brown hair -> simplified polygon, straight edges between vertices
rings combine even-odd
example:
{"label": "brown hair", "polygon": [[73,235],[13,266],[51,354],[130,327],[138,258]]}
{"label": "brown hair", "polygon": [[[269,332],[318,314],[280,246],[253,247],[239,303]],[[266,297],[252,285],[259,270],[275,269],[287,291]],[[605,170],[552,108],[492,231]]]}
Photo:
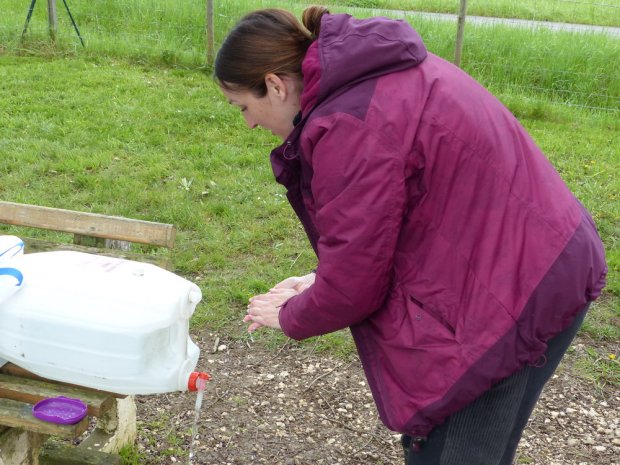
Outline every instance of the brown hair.
{"label": "brown hair", "polygon": [[249,90],[259,97],[265,96],[267,89],[263,78],[270,73],[297,76],[301,77],[301,64],[308,48],[319,33],[321,16],[329,11],[323,6],[310,6],[303,11],[303,25],[289,11],[278,9],[266,9],[254,11],[241,19],[227,36],[219,50],[215,61],[214,76],[221,87],[230,90]]}

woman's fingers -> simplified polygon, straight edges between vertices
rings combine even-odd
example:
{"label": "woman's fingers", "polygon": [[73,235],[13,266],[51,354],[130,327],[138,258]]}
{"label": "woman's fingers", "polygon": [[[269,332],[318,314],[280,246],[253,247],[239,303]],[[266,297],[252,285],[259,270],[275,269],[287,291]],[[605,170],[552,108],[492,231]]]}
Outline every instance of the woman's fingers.
{"label": "woman's fingers", "polygon": [[275,295],[288,294],[293,291],[297,291],[295,287],[291,287],[289,288],[275,288],[271,289],[268,295]]}
{"label": "woman's fingers", "polygon": [[243,323],[249,323],[248,330],[250,333],[263,326],[274,328],[280,328],[279,321],[279,316],[280,308],[291,298],[297,295],[311,285],[315,275],[304,277],[290,277],[275,285],[269,292],[251,297],[247,307],[247,314],[243,319]]}
{"label": "woman's fingers", "polygon": [[255,318],[260,319],[260,317],[255,317],[254,315],[250,315],[248,314],[243,318],[243,322],[246,323],[250,323],[250,324],[247,329],[248,333],[251,333],[255,331],[261,327],[265,325],[257,321],[255,321]]}
{"label": "woman's fingers", "polygon": [[253,323],[249,325],[247,329],[248,333],[252,333],[264,325],[260,324],[261,323]]}
{"label": "woman's fingers", "polygon": [[[252,332],[263,326],[280,329],[279,318],[280,309],[286,301],[298,294],[295,289],[288,287],[282,287],[276,288],[265,294],[261,294],[250,298],[247,308],[247,314],[243,320],[246,323],[251,323],[248,327],[248,332]],[[288,284],[293,284],[290,278]]]}
{"label": "woman's fingers", "polygon": [[280,328],[279,319],[280,306],[276,306],[271,304],[261,303],[255,303],[248,305],[247,314],[244,319],[245,322],[250,322],[260,324],[260,325],[278,329]]}
{"label": "woman's fingers", "polygon": [[292,289],[280,289],[275,291],[260,295],[252,297],[249,301],[248,308],[257,307],[262,307],[269,306],[278,307],[282,306],[285,302],[296,295],[298,295],[296,291]]}

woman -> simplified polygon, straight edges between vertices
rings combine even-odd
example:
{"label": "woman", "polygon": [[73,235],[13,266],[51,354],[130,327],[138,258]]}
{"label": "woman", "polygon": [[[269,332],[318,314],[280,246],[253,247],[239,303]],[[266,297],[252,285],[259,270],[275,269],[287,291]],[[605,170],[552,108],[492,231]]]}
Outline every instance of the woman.
{"label": "woman", "polygon": [[276,180],[287,188],[287,197],[301,221],[319,260],[316,274],[284,280],[268,293],[251,298],[246,318],[251,332],[262,326],[281,329],[289,338],[302,339],[350,327],[381,417],[388,428],[402,433],[407,464],[511,464],[523,428],[545,383],[549,379],[579,327],[590,302],[600,295],[606,272],[603,247],[589,215],[571,193],[520,124],[501,103],[465,73],[426,50],[421,38],[407,23],[383,18],[357,20],[347,15],[330,15],[322,6],[305,9],[302,26],[288,11],[264,9],[247,15],[234,27],[218,52],[214,74],[230,104],[239,107],[249,127],[263,126],[284,141],[270,155]]}

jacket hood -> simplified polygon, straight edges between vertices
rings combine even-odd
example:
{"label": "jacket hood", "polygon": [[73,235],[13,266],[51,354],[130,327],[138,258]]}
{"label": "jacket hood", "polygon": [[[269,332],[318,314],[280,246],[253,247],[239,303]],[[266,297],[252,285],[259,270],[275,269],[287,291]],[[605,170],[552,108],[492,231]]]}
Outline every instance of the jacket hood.
{"label": "jacket hood", "polygon": [[360,20],[344,14],[331,15],[326,13],[322,18],[319,38],[309,49],[302,67],[304,78],[304,90],[302,96],[302,110],[305,114],[311,107],[333,94],[350,85],[372,78],[414,67],[421,63],[427,56],[426,48],[419,34],[405,21],[378,17]]}

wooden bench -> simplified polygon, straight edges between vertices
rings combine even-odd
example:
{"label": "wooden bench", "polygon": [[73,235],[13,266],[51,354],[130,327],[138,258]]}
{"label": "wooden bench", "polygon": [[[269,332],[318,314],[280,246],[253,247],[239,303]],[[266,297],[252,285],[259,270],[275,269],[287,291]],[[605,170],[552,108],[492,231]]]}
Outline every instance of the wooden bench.
{"label": "wooden bench", "polygon": [[[137,433],[135,404],[133,396],[124,396],[69,384],[44,379],[8,362],[0,368],[0,465],[55,465],[120,464],[120,459],[116,454],[122,447],[135,441]],[[174,246],[175,230],[174,225],[90,213],[0,201],[0,234],[13,234],[23,239],[26,245],[25,252],[67,249],[150,262],[169,269],[172,267],[170,257],[141,253],[131,250],[132,243],[170,249]],[[39,420],[32,415],[32,405],[40,400],[61,395],[82,399],[88,406],[88,416],[75,425],[59,425]],[[72,240],[68,243],[24,237],[21,231],[24,227],[67,233]],[[75,440],[85,433],[89,433],[76,447],[51,441],[50,437]],[[96,426],[92,428],[93,419],[96,419]],[[18,227],[21,232],[15,232],[14,227]]]}

